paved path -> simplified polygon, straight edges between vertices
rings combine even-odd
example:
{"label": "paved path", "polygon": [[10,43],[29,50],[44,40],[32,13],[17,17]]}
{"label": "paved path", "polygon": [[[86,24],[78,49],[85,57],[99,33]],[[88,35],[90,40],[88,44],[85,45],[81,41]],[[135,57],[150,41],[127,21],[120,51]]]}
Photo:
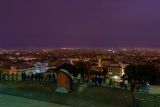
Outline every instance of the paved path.
{"label": "paved path", "polygon": [[35,100],[24,98],[13,96],[0,94],[0,107],[70,107],[68,106],[62,105],[51,103],[41,101]]}
{"label": "paved path", "polygon": [[151,85],[150,88],[150,93],[155,94],[160,94],[160,86],[155,85]]}

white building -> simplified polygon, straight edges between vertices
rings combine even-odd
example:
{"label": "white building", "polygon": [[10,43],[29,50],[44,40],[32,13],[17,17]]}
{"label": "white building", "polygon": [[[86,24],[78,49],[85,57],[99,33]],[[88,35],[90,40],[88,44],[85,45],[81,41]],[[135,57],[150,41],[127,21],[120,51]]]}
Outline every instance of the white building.
{"label": "white building", "polygon": [[41,73],[45,72],[48,68],[48,63],[41,63],[39,62],[35,64],[35,72],[37,73]]}

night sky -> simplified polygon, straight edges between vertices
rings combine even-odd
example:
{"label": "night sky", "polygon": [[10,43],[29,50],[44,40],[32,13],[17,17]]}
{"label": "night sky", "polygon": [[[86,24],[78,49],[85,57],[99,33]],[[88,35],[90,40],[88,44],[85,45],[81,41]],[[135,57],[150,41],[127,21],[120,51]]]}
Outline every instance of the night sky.
{"label": "night sky", "polygon": [[121,47],[160,47],[160,0],[132,0],[134,1],[126,0],[0,0],[0,48],[24,48],[33,47],[37,48],[60,47]]}

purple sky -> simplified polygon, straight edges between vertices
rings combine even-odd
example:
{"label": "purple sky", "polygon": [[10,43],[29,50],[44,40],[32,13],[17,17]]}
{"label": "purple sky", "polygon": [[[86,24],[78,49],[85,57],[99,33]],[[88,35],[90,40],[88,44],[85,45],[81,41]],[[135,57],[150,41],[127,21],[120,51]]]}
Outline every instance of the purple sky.
{"label": "purple sky", "polygon": [[132,1],[126,0],[0,0],[0,48],[10,48],[45,47],[160,47],[160,0],[136,0]]}

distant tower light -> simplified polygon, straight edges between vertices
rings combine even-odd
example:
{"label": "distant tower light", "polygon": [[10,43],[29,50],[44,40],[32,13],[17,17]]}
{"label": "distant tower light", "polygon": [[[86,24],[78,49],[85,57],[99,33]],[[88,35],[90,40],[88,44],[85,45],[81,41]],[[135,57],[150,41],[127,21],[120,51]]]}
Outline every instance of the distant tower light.
{"label": "distant tower light", "polygon": [[121,75],[123,76],[125,74],[124,69],[125,68],[122,68],[122,72]]}
{"label": "distant tower light", "polygon": [[99,58],[98,65],[98,67],[101,67],[102,66],[101,62],[101,58]]}

